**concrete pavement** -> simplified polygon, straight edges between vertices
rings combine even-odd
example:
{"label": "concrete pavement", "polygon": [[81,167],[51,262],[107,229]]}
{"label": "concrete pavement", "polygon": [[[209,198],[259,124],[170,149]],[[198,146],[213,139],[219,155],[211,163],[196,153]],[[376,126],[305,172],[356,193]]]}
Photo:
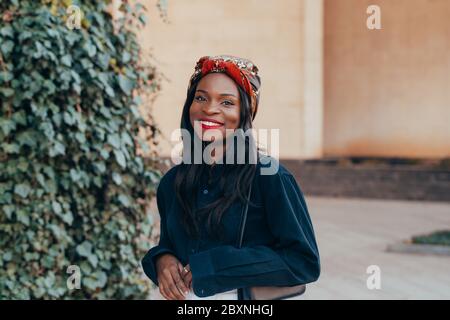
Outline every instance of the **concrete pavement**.
{"label": "concrete pavement", "polygon": [[[450,203],[410,201],[350,199],[311,197],[306,198],[315,229],[322,262],[322,274],[317,282],[308,286],[307,292],[302,299],[450,299],[450,257],[411,254],[386,253],[386,245],[410,238],[411,235],[420,234],[442,229],[450,229]],[[380,267],[381,288],[372,290],[367,289],[366,280],[371,275],[365,272],[370,265],[376,265]]]}
{"label": "concrete pavement", "polygon": [[[321,257],[322,272],[319,280],[315,283],[308,285],[306,293],[299,299],[303,300],[316,299],[450,299],[450,257],[412,254],[402,254],[386,252],[387,245],[409,238],[413,235],[420,234],[442,229],[450,229],[450,203],[436,202],[383,200],[340,198],[332,198],[305,196],[315,230]],[[381,288],[372,290],[367,289],[366,280],[371,275],[365,272],[370,265],[377,265],[380,269]],[[150,294],[150,299],[162,299],[156,289]]]}

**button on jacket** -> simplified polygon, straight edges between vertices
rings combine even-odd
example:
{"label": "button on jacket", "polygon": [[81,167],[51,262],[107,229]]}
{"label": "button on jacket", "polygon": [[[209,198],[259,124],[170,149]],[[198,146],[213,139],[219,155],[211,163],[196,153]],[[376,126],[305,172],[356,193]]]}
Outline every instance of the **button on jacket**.
{"label": "button on jacket", "polygon": [[[221,241],[208,237],[205,227],[202,226],[202,235],[197,239],[190,238],[182,225],[181,207],[176,199],[174,185],[175,174],[180,165],[174,166],[163,176],[157,189],[157,203],[161,220],[160,240],[158,245],[150,249],[142,261],[144,273],[158,286],[155,262],[158,256],[165,253],[170,253],[177,257],[183,265],[190,264],[192,275],[192,285],[194,293],[201,298],[238,288],[245,288],[253,286],[290,286],[314,282],[320,275],[320,259],[313,228],[306,203],[302,192],[293,176],[287,169],[277,162],[279,169],[275,175],[262,175],[260,169],[268,165],[258,162],[250,200],[255,206],[249,205],[247,220],[242,247],[236,248],[243,205],[239,200],[227,209],[222,218],[224,237]],[[201,207],[216,200],[220,193],[218,183],[208,183],[208,176],[201,177],[202,184],[197,195],[197,206]],[[218,176],[226,164],[216,164],[211,168],[213,176]]]}

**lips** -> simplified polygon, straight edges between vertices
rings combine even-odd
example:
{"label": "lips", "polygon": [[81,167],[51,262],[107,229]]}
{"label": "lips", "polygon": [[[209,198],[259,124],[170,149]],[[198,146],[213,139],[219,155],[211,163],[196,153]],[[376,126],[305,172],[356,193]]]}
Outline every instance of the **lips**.
{"label": "lips", "polygon": [[218,121],[213,119],[209,119],[203,118],[204,119],[200,119],[199,121],[202,127],[202,129],[215,129],[219,128],[223,126],[223,123],[222,123]]}

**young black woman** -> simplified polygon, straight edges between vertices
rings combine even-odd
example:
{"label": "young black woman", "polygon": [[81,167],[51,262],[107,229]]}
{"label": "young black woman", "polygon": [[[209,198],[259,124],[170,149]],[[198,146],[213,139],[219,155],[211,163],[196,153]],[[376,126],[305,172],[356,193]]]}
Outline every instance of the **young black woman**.
{"label": "young black woman", "polygon": [[[199,163],[185,160],[173,167],[163,176],[157,190],[157,201],[161,222],[160,239],[159,244],[150,249],[142,261],[144,272],[157,285],[162,296],[167,300],[200,299],[243,299],[247,288],[258,286],[292,286],[316,281],[320,274],[320,258],[312,224],[303,194],[292,174],[274,158],[256,151],[253,139],[246,139],[240,144],[230,144],[234,132],[241,129],[245,132],[253,127],[252,122],[258,110],[261,80],[258,74],[258,69],[250,60],[223,55],[214,57],[206,56],[199,59],[190,80],[181,119],[181,128],[190,133],[193,139],[183,140],[183,156],[195,153],[193,140],[198,139],[203,150],[214,145],[213,152]],[[242,247],[235,246],[239,234],[242,209],[246,202],[250,186],[252,186]],[[239,147],[244,150],[246,163],[228,162],[227,156]],[[250,161],[252,154],[256,154],[256,161]],[[271,174],[266,174],[273,168],[278,168]],[[236,160],[235,154],[229,158]]]}

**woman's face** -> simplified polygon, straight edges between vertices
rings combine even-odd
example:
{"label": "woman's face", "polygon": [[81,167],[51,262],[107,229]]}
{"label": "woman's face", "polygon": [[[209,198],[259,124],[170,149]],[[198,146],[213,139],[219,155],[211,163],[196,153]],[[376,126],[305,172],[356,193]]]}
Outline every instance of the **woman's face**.
{"label": "woman's face", "polygon": [[196,134],[204,141],[213,141],[221,140],[231,134],[232,130],[226,131],[228,129],[237,129],[240,122],[240,107],[241,103],[237,84],[229,77],[225,74],[221,73],[209,73],[201,79],[197,86],[194,98],[190,108],[190,120]]}

